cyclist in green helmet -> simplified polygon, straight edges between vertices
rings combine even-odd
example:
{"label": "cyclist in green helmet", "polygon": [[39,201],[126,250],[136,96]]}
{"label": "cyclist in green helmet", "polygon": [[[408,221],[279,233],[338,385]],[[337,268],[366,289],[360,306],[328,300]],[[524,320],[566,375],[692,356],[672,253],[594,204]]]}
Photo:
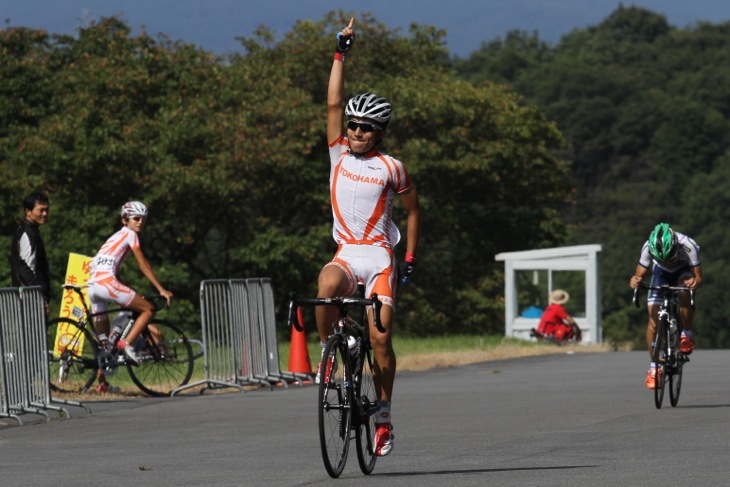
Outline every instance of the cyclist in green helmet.
{"label": "cyclist in green helmet", "polygon": [[[652,285],[682,285],[695,290],[702,284],[702,271],[699,254],[700,248],[694,240],[688,236],[672,230],[669,224],[663,222],[656,225],[644,245],[635,271],[629,282],[631,288],[638,288],[645,275],[651,271]],[[688,293],[681,293],[679,297],[681,318],[683,327],[680,340],[680,351],[688,355],[693,351],[694,343],[692,336],[692,328],[694,311],[691,307]],[[647,300],[649,317],[646,335],[647,346],[651,357],[652,345],[655,335],[661,298],[658,291],[651,290]],[[650,369],[647,376],[646,385],[650,390],[655,388],[654,369],[656,364],[650,361]]]}

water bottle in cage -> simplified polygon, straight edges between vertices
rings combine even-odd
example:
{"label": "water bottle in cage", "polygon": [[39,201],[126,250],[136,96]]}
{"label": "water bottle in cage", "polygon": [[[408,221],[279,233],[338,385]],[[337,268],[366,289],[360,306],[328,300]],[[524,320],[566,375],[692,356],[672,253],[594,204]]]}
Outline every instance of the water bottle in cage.
{"label": "water bottle in cage", "polygon": [[131,311],[120,311],[113,319],[111,325],[111,332],[109,338],[109,342],[111,346],[114,346],[118,340],[122,332],[128,323],[131,318]]}
{"label": "water bottle in cage", "polygon": [[349,352],[351,356],[356,356],[359,352],[359,338],[356,339],[356,338],[352,336],[348,336],[348,344]]}

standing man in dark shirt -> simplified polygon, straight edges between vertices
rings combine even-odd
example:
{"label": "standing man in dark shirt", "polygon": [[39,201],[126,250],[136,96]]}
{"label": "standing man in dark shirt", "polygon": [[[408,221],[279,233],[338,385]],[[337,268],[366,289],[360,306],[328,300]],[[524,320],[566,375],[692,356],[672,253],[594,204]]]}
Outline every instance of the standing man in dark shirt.
{"label": "standing man in dark shirt", "polygon": [[16,287],[41,286],[46,303],[46,312],[48,312],[48,306],[50,295],[50,288],[49,267],[43,242],[39,229],[39,225],[44,225],[47,221],[49,209],[49,198],[41,192],[33,192],[23,200],[25,215],[25,219],[20,225],[13,237],[11,251],[11,264],[12,284]]}

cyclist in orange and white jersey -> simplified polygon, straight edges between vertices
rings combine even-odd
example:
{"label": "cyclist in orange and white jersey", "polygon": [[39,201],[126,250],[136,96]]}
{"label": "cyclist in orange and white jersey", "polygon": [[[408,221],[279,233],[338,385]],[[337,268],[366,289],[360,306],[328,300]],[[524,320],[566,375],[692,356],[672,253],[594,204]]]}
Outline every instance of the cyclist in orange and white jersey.
{"label": "cyclist in orange and white jersey", "polygon": [[[391,118],[392,107],[386,99],[372,93],[359,94],[350,99],[344,109],[344,58],[355,40],[353,20],[337,36],[337,45],[329,79],[327,101],[327,137],[331,162],[330,191],[334,221],[333,236],[338,245],[336,256],[321,269],[318,281],[318,297],[323,298],[352,295],[356,290],[358,279],[364,282],[366,297],[375,292],[383,303],[381,318],[385,334],[375,330],[371,312],[369,316],[375,363],[375,383],[379,397],[379,408],[376,420],[376,455],[383,456],[389,454],[393,447],[390,405],[396,368],[396,359],[392,344],[392,323],[398,273],[409,277],[415,268],[420,222],[420,205],[416,190],[403,163],[381,152],[379,148]],[[392,211],[397,196],[407,214],[406,254],[404,262],[397,268],[393,249],[400,239],[400,234],[392,219]],[[337,318],[337,310],[332,307],[321,306],[316,308],[316,316],[321,344],[325,344]],[[321,378],[320,363],[316,383]]]}
{"label": "cyclist in orange and white jersey", "polygon": [[[121,211],[121,216],[123,227],[106,241],[92,260],[87,290],[93,313],[102,313],[107,311],[107,302],[113,302],[139,313],[138,317],[126,338],[117,342],[116,346],[124,351],[125,355],[134,362],[139,363],[132,346],[126,344],[132,344],[152,319],[154,310],[153,305],[130,287],[118,280],[117,275],[119,268],[130,253],[134,255],[142,272],[170,305],[173,294],[162,286],[142,250],[138,235],[144,227],[148,216],[147,207],[141,202],[133,201],[123,204]],[[109,318],[106,313],[95,318],[95,329],[101,341],[109,334]],[[100,373],[98,391],[104,392],[108,391],[109,385]]]}

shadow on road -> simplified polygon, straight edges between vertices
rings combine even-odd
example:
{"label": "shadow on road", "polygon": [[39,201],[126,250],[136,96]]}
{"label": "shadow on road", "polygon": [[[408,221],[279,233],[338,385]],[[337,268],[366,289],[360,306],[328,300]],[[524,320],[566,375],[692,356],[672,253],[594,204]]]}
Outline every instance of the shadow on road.
{"label": "shadow on road", "polygon": [[[600,468],[602,465],[585,465],[583,466],[560,466],[536,467],[495,468],[473,469],[449,470],[441,470],[416,472],[412,471],[406,472],[391,472],[380,474],[384,476],[403,476],[426,475],[449,475],[458,474],[481,473],[509,472],[512,471],[529,471],[574,469],[595,468]],[[370,475],[374,477],[379,474],[375,474]]]}

